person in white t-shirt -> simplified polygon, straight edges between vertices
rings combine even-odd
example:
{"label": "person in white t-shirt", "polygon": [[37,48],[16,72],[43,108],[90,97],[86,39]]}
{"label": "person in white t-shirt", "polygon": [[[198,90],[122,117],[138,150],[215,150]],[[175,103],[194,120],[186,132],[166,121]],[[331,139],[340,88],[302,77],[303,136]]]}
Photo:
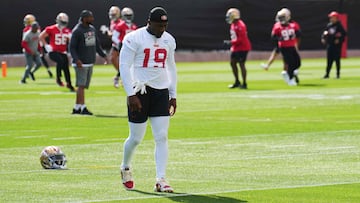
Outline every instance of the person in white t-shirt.
{"label": "person in white t-shirt", "polygon": [[123,160],[121,164],[121,171],[123,186],[128,190],[133,190],[135,186],[132,176],[130,162],[137,146],[142,140],[145,134],[148,118],[149,118],[155,143],[156,181],[154,190],[158,192],[173,192],[173,188],[168,183],[165,178],[166,168],[168,156],[168,132],[170,117],[174,115],[176,111],[176,94],[177,76],[174,55],[176,47],[176,42],[173,36],[166,31],[168,20],[167,12],[161,7],[155,7],[150,12],[147,25],[126,35],[123,41],[123,45],[120,52],[120,72],[122,77],[123,85],[127,95],[129,130],[129,135],[124,144]]}

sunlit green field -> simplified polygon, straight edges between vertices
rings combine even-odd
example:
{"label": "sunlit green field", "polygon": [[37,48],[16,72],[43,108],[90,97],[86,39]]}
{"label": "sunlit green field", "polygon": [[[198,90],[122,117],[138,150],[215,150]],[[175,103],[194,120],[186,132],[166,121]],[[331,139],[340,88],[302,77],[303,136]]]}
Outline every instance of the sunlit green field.
{"label": "sunlit green field", "polygon": [[[116,89],[111,85],[115,70],[109,65],[95,67],[91,88],[85,92],[87,107],[96,115],[90,116],[71,115],[76,95],[55,84],[55,80],[48,77],[45,68],[41,68],[35,73],[36,81],[27,80],[27,85],[18,84],[25,68],[8,68],[8,76],[0,79],[0,202],[115,202],[119,201],[155,203],[160,202],[271,202],[275,203],[302,202],[330,203],[360,202],[360,58],[342,59],[342,79],[335,79],[335,66],[332,71],[330,80],[323,80],[325,59],[303,59],[300,74],[300,86],[290,87],[285,84],[280,75],[282,65],[279,59],[267,72],[260,68],[260,61],[248,61],[248,90],[228,89],[227,85],[234,81],[228,62],[188,63],[178,63],[178,107],[176,115],[172,117],[169,135],[170,154],[167,173],[168,179],[175,191],[172,195],[152,192],[155,180],[154,145],[150,127],[133,160],[133,169],[136,191],[127,191],[122,188],[119,167],[122,157],[122,145],[128,134],[125,94],[123,88]],[[50,145],[61,146],[68,159],[68,170],[43,170],[39,162],[39,156],[42,149]],[[71,68],[73,83],[76,76]]]}

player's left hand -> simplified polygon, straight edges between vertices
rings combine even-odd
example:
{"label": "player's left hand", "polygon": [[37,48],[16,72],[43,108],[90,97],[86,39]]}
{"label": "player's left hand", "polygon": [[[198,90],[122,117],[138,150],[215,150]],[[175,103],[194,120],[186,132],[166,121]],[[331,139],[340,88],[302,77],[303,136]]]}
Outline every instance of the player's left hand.
{"label": "player's left hand", "polygon": [[176,98],[171,98],[169,101],[169,112],[170,116],[173,116],[175,114],[177,106],[176,102]]}

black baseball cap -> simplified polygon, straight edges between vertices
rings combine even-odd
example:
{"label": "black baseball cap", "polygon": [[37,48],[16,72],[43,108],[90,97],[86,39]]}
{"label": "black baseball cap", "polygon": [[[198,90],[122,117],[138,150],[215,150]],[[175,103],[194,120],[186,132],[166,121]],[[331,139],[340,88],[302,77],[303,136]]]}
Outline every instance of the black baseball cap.
{"label": "black baseball cap", "polygon": [[165,9],[161,7],[155,7],[150,11],[149,16],[149,21],[156,22],[167,22],[168,20],[167,13]]}
{"label": "black baseball cap", "polygon": [[32,28],[39,28],[39,23],[36,21],[34,21],[31,25]]}
{"label": "black baseball cap", "polygon": [[80,19],[82,20],[83,18],[93,16],[93,13],[91,11],[87,10],[83,10],[80,15]]}

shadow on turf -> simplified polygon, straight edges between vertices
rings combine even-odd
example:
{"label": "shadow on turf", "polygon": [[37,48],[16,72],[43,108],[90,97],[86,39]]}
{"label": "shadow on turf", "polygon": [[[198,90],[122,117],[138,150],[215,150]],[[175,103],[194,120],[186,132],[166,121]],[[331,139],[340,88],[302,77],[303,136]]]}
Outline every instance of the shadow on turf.
{"label": "shadow on turf", "polygon": [[316,87],[327,86],[324,84],[301,84],[301,83],[297,86],[310,87]]}
{"label": "shadow on turf", "polygon": [[221,202],[232,203],[246,203],[248,202],[244,200],[240,200],[228,197],[224,197],[215,195],[198,195],[186,193],[152,193],[134,189],[133,192],[135,192],[147,195],[157,196],[166,198],[171,200],[175,202],[194,203],[217,203]]}
{"label": "shadow on turf", "polygon": [[119,115],[121,116],[117,115],[106,115],[96,114],[93,116],[101,118],[129,118],[127,116],[123,116]]}

